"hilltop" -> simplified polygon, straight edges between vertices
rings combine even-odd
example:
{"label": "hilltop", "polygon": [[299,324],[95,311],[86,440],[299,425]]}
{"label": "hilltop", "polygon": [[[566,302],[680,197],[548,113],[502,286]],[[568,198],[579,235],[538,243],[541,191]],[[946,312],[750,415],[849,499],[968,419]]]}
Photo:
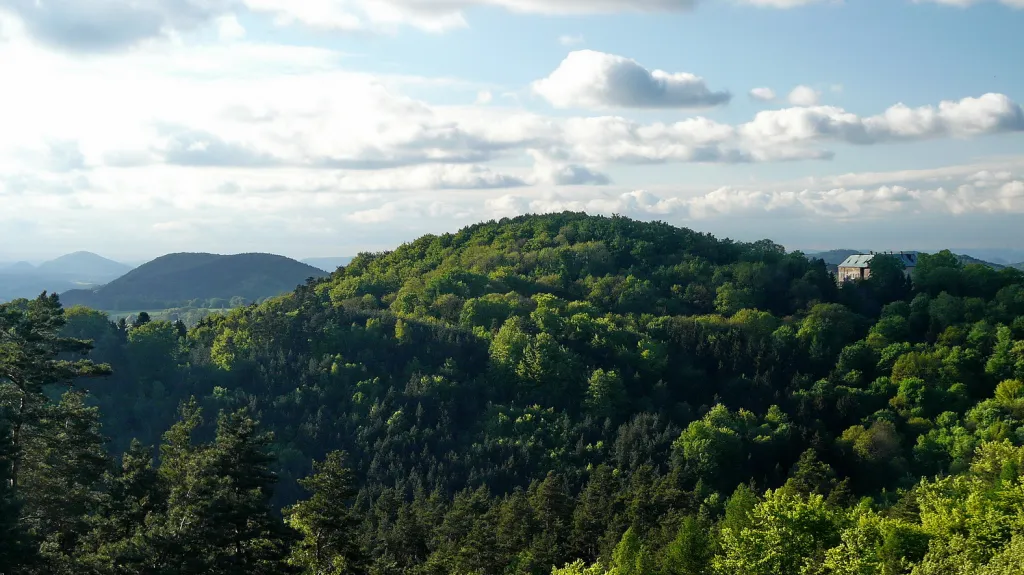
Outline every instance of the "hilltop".
{"label": "hilltop", "polygon": [[67,291],[60,296],[66,306],[79,305],[106,310],[126,310],[159,309],[183,306],[195,301],[223,300],[224,306],[231,300],[258,301],[290,291],[308,279],[326,276],[324,271],[282,256],[267,254],[222,255],[205,253],[180,253],[162,256],[137,268],[99,288]]}
{"label": "hilltop", "polygon": [[39,273],[48,274],[61,274],[73,277],[79,280],[87,280],[108,281],[131,271],[131,266],[85,251],[79,251],[59,257],[41,264],[36,269]]}

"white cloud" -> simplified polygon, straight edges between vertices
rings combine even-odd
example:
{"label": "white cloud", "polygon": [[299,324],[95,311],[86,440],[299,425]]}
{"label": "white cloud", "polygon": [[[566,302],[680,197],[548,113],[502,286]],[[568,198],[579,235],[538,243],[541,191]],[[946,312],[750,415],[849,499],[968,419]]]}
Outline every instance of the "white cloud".
{"label": "white cloud", "polygon": [[477,93],[476,103],[483,105],[491,103],[493,100],[493,93],[487,90],[483,90]]}
{"label": "white cloud", "polygon": [[218,34],[221,40],[227,41],[240,40],[246,36],[246,30],[240,22],[235,14],[228,14],[218,18],[217,22],[218,30]]}
{"label": "white cloud", "polygon": [[727,91],[711,92],[703,78],[687,73],[670,73],[659,70],[649,71],[634,60],[591,50],[572,51],[551,75],[532,84],[534,91],[555,106],[561,108],[694,108],[718,106],[727,103],[731,97]]}
{"label": "white cloud", "polygon": [[580,34],[576,35],[563,35],[559,37],[559,43],[564,46],[573,46],[578,45],[584,43],[584,39],[583,35]]}
{"label": "white cloud", "polygon": [[49,0],[42,2],[35,0],[0,0],[0,11],[13,15],[22,23],[27,33],[45,43],[72,51],[110,51],[137,44],[175,32],[189,32],[203,27],[229,12],[235,0],[151,0],[143,2],[126,0]]}
{"label": "white cloud", "polygon": [[335,0],[48,0],[0,0],[0,13],[12,14],[22,22],[31,36],[45,43],[75,52],[114,50],[201,29],[234,12],[245,10],[270,17],[280,26],[299,25],[318,29],[347,32],[361,30],[385,31],[407,26],[430,32],[441,32],[467,26],[464,11],[477,6],[494,6],[517,12],[541,14],[586,14],[622,12],[678,12],[691,10],[696,0],[562,0],[555,2],[543,0]]}
{"label": "white cloud", "polygon": [[769,102],[775,100],[776,96],[775,92],[771,88],[765,87],[759,87],[751,90],[749,94],[752,99],[765,102]]}
{"label": "white cloud", "polygon": [[860,223],[897,216],[904,218],[927,216],[961,216],[969,214],[1024,214],[1024,178],[991,187],[978,187],[964,182],[950,187],[912,188],[899,185],[884,185],[868,188],[830,188],[808,189],[795,188],[771,191],[726,186],[696,195],[684,195],[637,190],[619,193],[589,194],[585,197],[551,193],[536,195],[508,194],[484,201],[486,217],[503,217],[534,213],[558,212],[567,210],[606,214],[619,214],[642,219],[658,218],[677,223],[736,217],[753,218],[766,217],[827,221],[836,224],[848,221]]}
{"label": "white cloud", "polygon": [[[0,75],[22,87],[6,93],[8,104],[0,109],[0,170],[55,169],[50,160],[94,168],[165,165],[245,169],[374,170],[434,164],[485,164],[493,160],[534,158],[534,163],[572,168],[567,181],[587,180],[579,166],[592,170],[602,165],[678,162],[743,162],[830,158],[833,152],[820,146],[832,141],[863,145],[1024,130],[1024,112],[1005,95],[993,94],[917,108],[898,105],[877,116],[861,117],[837,107],[819,106],[762,111],[747,123],[732,125],[697,116],[673,123],[641,123],[619,116],[546,117],[500,106],[435,106],[395,93],[402,81],[339,70],[343,57],[331,51],[236,42],[221,46],[144,49],[122,56],[80,60],[16,43],[0,46]],[[55,142],[74,142],[75,150],[52,151]],[[31,162],[23,155],[34,149]]]}
{"label": "white cloud", "polygon": [[820,99],[820,92],[806,85],[799,85],[792,90],[788,97],[789,103],[795,106],[814,106],[818,104]]}

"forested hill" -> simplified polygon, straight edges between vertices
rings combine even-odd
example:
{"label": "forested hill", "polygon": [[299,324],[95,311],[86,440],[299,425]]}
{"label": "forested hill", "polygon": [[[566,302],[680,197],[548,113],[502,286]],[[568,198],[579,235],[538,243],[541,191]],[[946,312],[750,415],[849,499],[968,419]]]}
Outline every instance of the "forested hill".
{"label": "forested hill", "polygon": [[247,301],[256,301],[290,292],[309,278],[326,276],[326,272],[312,266],[281,256],[266,254],[219,255],[202,253],[178,253],[160,257],[133,270],[108,284],[93,290],[75,290],[63,293],[61,297],[65,305],[80,305],[103,310],[127,310],[160,309],[187,305],[189,301],[218,299],[226,301],[237,298]]}
{"label": "forested hill", "polygon": [[[388,253],[362,255],[329,277],[310,281],[289,295],[205,320],[192,330],[158,321],[131,326],[111,324],[101,313],[75,307],[62,314],[51,299],[0,306],[1,333],[19,334],[0,356],[7,406],[26,396],[36,408],[13,420],[34,431],[12,446],[23,450],[13,493],[22,509],[8,528],[42,565],[35,573],[378,573],[420,575],[480,574],[655,575],[905,574],[1010,575],[1024,559],[1024,272],[964,264],[950,252],[921,256],[911,284],[894,258],[877,258],[870,280],[838,286],[823,263],[768,242],[737,243],[665,224],[565,213],[483,223],[452,234],[424,237]],[[113,376],[81,381],[59,405],[13,382],[59,381],[90,370],[30,360],[82,345],[54,334],[64,320],[61,336],[96,341],[90,358],[113,366]],[[104,453],[101,432],[111,453],[127,452],[115,466]]]}

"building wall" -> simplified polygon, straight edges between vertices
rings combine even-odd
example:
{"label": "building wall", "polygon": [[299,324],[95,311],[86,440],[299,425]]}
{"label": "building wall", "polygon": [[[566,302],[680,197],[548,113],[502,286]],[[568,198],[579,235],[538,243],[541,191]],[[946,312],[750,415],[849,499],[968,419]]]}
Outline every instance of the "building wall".
{"label": "building wall", "polygon": [[867,279],[870,275],[870,270],[865,268],[849,267],[839,267],[837,275],[840,281],[852,281],[860,279]]}
{"label": "building wall", "polygon": [[[845,267],[839,267],[837,273],[837,279],[840,281],[852,281],[860,279],[869,279],[871,275],[871,270],[869,268]],[[911,277],[911,274],[914,268],[908,268],[904,269],[904,273],[907,277]]]}

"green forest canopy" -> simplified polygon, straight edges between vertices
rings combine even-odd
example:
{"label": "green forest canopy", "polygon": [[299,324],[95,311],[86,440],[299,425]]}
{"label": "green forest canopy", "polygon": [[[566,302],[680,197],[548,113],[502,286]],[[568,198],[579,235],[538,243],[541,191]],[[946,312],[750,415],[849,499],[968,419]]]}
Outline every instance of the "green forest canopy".
{"label": "green forest canopy", "polygon": [[1018,574],[1024,548],[1024,272],[964,263],[948,252],[922,256],[910,282],[894,259],[877,258],[870,281],[838,285],[823,263],[769,242],[738,243],[663,224],[567,213],[483,223],[443,236],[427,236],[385,254],[363,254],[328,278],[309,281],[289,295],[204,320],[192,329],[160,321],[116,325],[86,307],[62,310],[55,297],[0,305],[0,379],[6,429],[0,516],[0,573],[181,573],[638,574]]}

